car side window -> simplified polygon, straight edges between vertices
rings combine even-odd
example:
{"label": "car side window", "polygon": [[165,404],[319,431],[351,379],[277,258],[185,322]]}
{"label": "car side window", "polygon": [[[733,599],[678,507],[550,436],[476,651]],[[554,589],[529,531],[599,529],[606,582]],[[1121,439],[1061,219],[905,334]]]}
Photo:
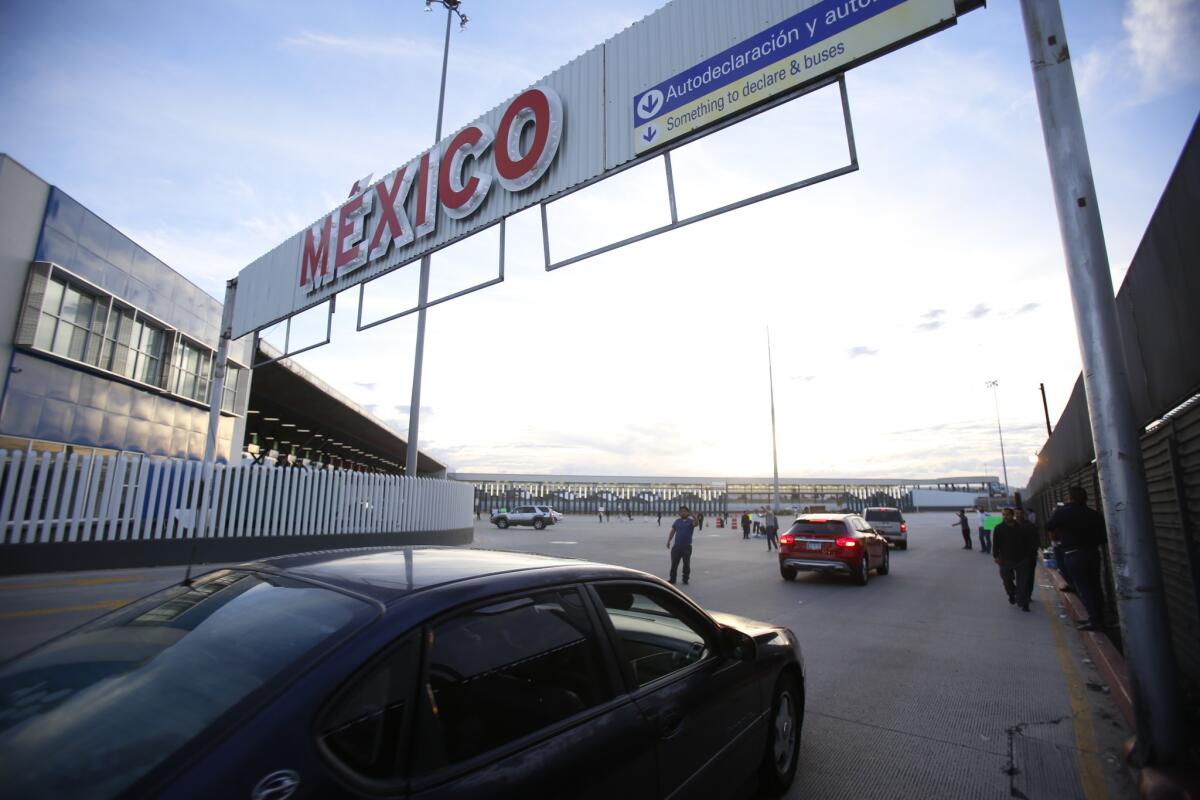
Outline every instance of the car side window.
{"label": "car side window", "polygon": [[355,773],[373,779],[384,779],[396,776],[400,770],[400,756],[405,750],[403,736],[405,715],[415,693],[418,668],[418,634],[413,634],[405,639],[366,673],[352,680],[348,687],[336,696],[321,718],[319,726],[321,742],[332,757]]}
{"label": "car side window", "polygon": [[702,628],[680,602],[666,592],[650,587],[619,585],[598,585],[596,590],[616,633],[621,657],[629,664],[638,687],[647,685],[708,657],[713,651],[712,643],[707,640]]}
{"label": "car side window", "polygon": [[424,775],[502,746],[607,701],[614,696],[594,629],[578,590],[566,589],[545,592],[474,609],[439,624],[429,633],[426,681],[422,695],[414,773]]}

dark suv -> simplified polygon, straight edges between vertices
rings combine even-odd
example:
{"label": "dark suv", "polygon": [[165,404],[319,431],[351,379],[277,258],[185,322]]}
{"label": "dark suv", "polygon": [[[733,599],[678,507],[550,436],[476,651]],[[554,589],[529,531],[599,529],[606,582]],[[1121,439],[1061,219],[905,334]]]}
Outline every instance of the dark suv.
{"label": "dark suv", "polygon": [[632,569],[582,561],[486,550],[410,547],[330,551],[281,557],[223,569],[136,601],[0,667],[0,768],[6,796],[25,798],[407,798],[411,800],[533,798],[699,798],[739,796],[754,777],[765,790],[781,794],[792,783],[797,766],[804,705],[804,670],[795,636],[785,627],[705,611],[660,579]]}

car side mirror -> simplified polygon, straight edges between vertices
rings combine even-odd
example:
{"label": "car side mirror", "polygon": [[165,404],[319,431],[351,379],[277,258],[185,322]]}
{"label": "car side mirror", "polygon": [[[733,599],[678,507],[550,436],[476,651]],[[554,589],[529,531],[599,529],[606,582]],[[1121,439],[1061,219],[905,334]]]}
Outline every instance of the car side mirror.
{"label": "car side mirror", "polygon": [[727,657],[740,661],[753,661],[756,657],[755,643],[752,637],[733,628],[723,627],[720,632],[720,636],[723,652]]}

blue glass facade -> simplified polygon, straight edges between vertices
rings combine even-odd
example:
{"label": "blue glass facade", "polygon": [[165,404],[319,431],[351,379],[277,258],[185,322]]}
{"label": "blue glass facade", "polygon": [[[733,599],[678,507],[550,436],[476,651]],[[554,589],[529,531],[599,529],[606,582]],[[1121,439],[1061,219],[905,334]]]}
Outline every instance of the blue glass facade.
{"label": "blue glass facade", "polygon": [[221,304],[56,187],[51,187],[35,260],[54,263],[171,326],[211,346],[218,340],[221,312]]}
{"label": "blue glass facade", "polygon": [[[208,419],[208,407],[179,399],[166,390],[130,382],[100,370],[38,352],[24,345],[13,349],[0,415],[0,436],[180,458],[201,458]],[[221,314],[220,303],[62,191],[50,186],[33,261],[50,263],[212,349],[217,345]],[[217,458],[240,457],[244,424],[241,417],[222,416]],[[5,290],[18,297],[24,292],[26,274],[3,275]],[[244,365],[249,363],[251,341],[235,342],[229,356]],[[245,386],[237,411],[244,416],[248,390]],[[3,331],[12,341],[14,331]]]}

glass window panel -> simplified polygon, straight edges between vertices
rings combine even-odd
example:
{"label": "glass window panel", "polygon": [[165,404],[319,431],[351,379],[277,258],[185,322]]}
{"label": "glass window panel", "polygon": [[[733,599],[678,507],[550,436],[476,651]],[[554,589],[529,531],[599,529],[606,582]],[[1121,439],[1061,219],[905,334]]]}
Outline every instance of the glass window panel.
{"label": "glass window panel", "polygon": [[423,774],[497,748],[602,703],[612,696],[592,627],[578,592],[570,590],[548,592],[471,611],[437,626],[430,640],[427,690],[417,696],[422,702],[415,771]]}
{"label": "glass window panel", "polygon": [[68,356],[73,359],[82,361],[84,359],[88,333],[87,329],[72,325],[62,323],[63,327],[70,330],[70,342],[68,348]]}
{"label": "glass window panel", "polygon": [[79,292],[73,288],[67,287],[64,293],[62,308],[60,316],[65,319],[74,321],[79,313],[80,303],[82,298]]}
{"label": "glass window panel", "polygon": [[61,322],[56,321],[56,327],[53,344],[51,348],[52,352],[65,357],[69,354],[72,326]]}
{"label": "glass window panel", "polygon": [[48,313],[43,312],[40,316],[39,322],[35,338],[35,347],[45,350],[51,350],[57,319]]}
{"label": "glass window panel", "polygon": [[53,314],[58,314],[59,312],[65,287],[63,283],[52,278],[48,283],[44,300],[43,299],[42,309]]}

